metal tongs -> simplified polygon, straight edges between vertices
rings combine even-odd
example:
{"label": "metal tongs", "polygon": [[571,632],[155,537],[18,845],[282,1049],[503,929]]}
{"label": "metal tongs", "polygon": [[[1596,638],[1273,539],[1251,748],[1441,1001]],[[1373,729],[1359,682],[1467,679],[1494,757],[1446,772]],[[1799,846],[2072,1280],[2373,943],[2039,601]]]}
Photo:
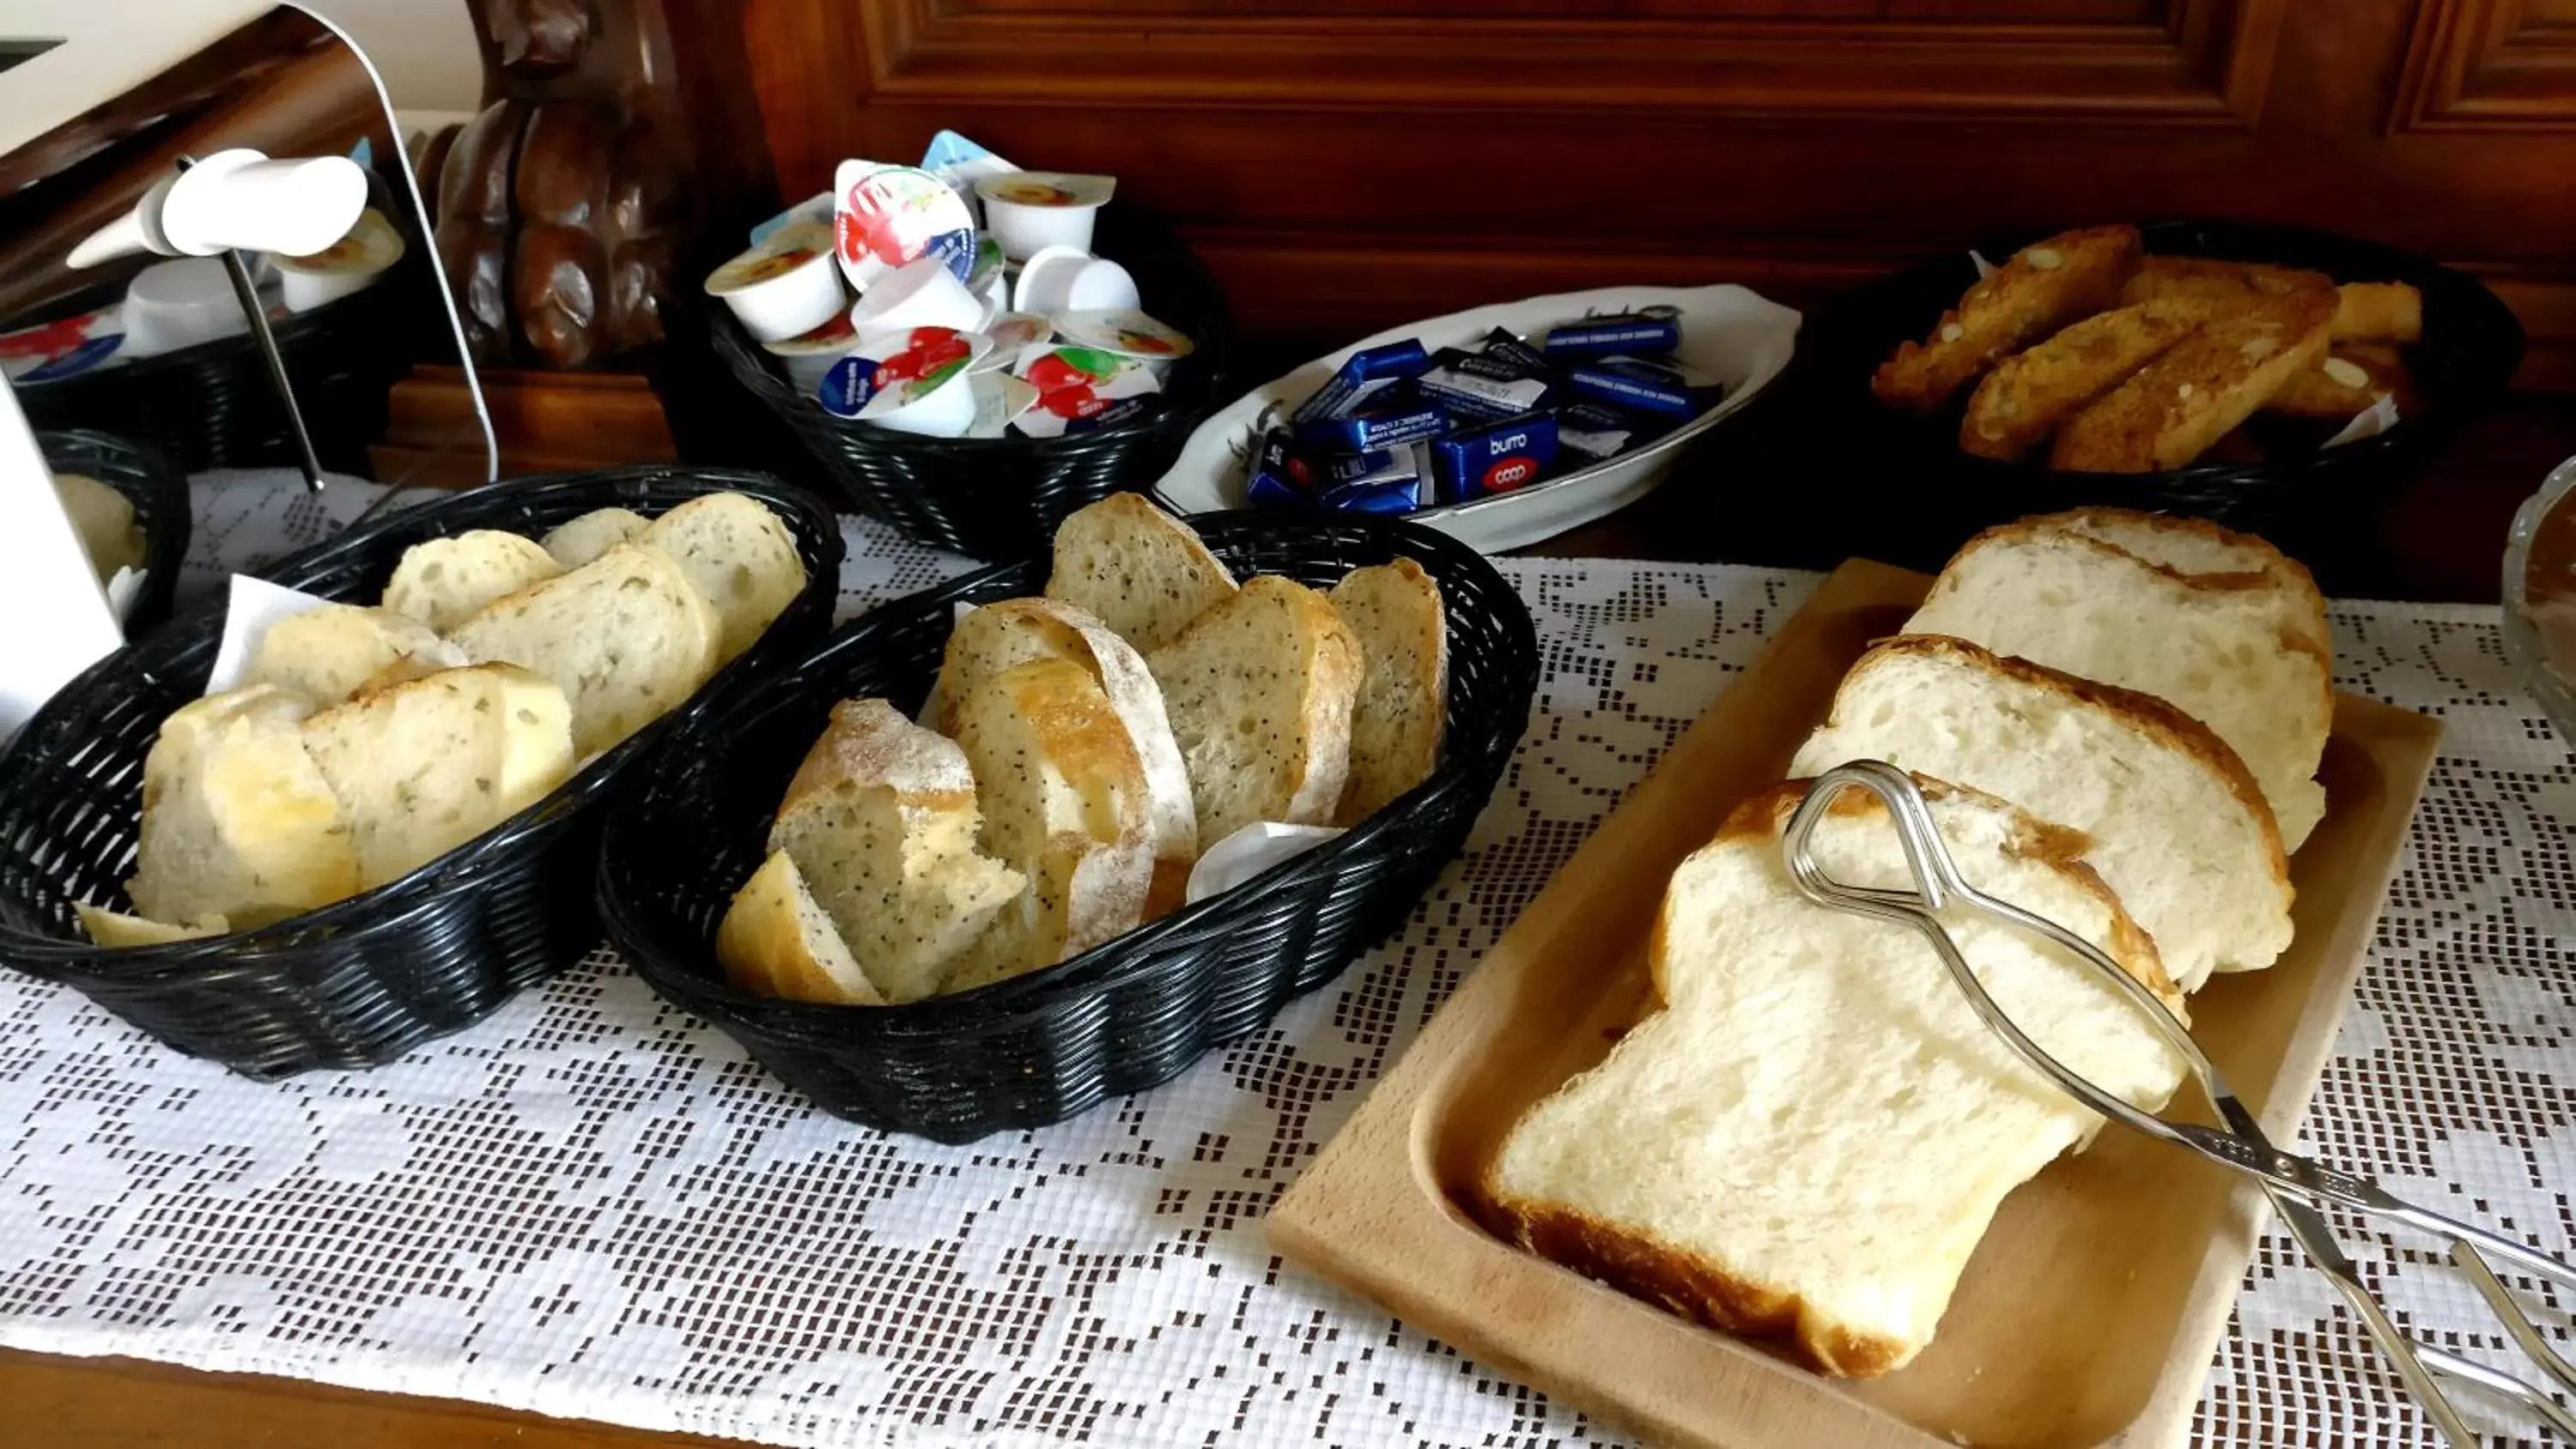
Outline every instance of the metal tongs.
{"label": "metal tongs", "polygon": [[[2155,994],[2088,941],[2053,922],[1975,889],[1962,878],[1912,777],[1890,764],[1866,759],[1832,769],[1816,780],[1783,835],[1784,857],[1800,890],[1818,905],[1910,926],[1928,941],[1978,1014],[2026,1063],[2101,1116],[2257,1180],[2293,1237],[2362,1319],[2372,1337],[2454,1449],[2477,1449],[2481,1444],[2443,1393],[2439,1379],[2459,1380],[2514,1400],[2576,1443],[2576,1415],[2527,1381],[2416,1339],[2399,1329],[2365,1285],[2316,1204],[2330,1204],[2394,1219],[2448,1242],[2450,1260],[2466,1274],[2520,1349],[2558,1386],[2576,1395],[2576,1368],[2544,1342],[2489,1263],[2490,1256],[2574,1290],[2576,1269],[2538,1249],[2404,1201],[2369,1180],[2278,1149],[2182,1024]],[[2122,991],[2187,1063],[2225,1127],[2167,1121],[2112,1095],[2057,1061],[2013,1023],[1979,981],[1936,914],[1944,909],[1966,909],[2046,937]],[[1898,833],[1916,885],[1912,890],[1855,886],[1835,880],[1816,862],[1809,839],[1836,797],[1856,788],[1884,803]]]}

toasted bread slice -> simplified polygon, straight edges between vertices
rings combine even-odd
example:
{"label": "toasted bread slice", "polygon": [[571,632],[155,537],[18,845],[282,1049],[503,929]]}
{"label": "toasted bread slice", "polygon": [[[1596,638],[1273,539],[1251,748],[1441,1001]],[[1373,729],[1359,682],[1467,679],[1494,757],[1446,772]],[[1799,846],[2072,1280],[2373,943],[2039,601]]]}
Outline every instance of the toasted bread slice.
{"label": "toasted bread slice", "polygon": [[1002,907],[1023,893],[1024,877],[976,849],[980,824],[974,777],[959,745],[906,719],[882,699],[841,701],[790,784],[767,841],[770,850],[788,855],[875,991],[891,1004],[911,1003],[940,990],[953,965]]}
{"label": "toasted bread slice", "polygon": [[346,805],[363,889],[397,880],[531,806],[571,775],[574,763],[570,709],[558,684],[541,674],[509,664],[487,664],[440,671],[318,713],[304,724],[305,741],[322,773]]}
{"label": "toasted bread slice", "polygon": [[2259,408],[2299,372],[2312,368],[2323,355],[2332,318],[2333,293],[2304,292],[2256,305],[2242,315],[2206,323],[2105,396],[2075,414],[2060,432],[2051,455],[2051,467],[2065,471],[2126,473],[2158,471],[2184,467]]}
{"label": "toasted bread slice", "polygon": [[273,683],[303,694],[324,705],[340,702],[359,692],[373,678],[399,661],[412,660],[431,670],[469,663],[461,650],[443,640],[427,624],[394,610],[333,603],[283,618],[270,625],[258,643],[243,677],[244,684]]}
{"label": "toasted bread slice", "polygon": [[2382,396],[2395,397],[2400,418],[2413,414],[2416,404],[2411,377],[2402,362],[2383,349],[2337,343],[2314,367],[2296,374],[2265,404],[2266,411],[2330,420],[2347,419],[2375,405]]}
{"label": "toasted bread slice", "polygon": [[2087,859],[2154,941],[2168,974],[2186,992],[2198,990],[2214,969],[2251,970],[2270,965],[2290,942],[2292,887],[2272,812],[2236,753],[2204,725],[2161,699],[2079,678],[1943,636],[1908,636],[1880,643],[1856,663],[1837,690],[1830,717],[1805,743],[1790,768],[1792,776],[1812,776],[1854,759],[1878,759],[2005,799],[2042,821],[2088,837]]}
{"label": "toasted bread slice", "polygon": [[718,929],[714,950],[730,981],[740,989],[757,994],[814,1003],[878,1006],[888,1004],[857,962],[830,917],[814,897],[789,853],[775,850],[734,897]]}
{"label": "toasted bread slice", "polygon": [[1235,593],[1236,580],[1193,530],[1140,495],[1120,491],[1069,515],[1057,529],[1046,596],[1087,610],[1141,652],[1148,654],[1177,638],[1199,615]]}
{"label": "toasted bread slice", "polygon": [[2333,330],[2334,339],[2410,343],[2421,340],[2423,323],[2421,294],[2413,285],[2403,283],[2344,283],[2339,289],[2339,304]]}
{"label": "toasted bread slice", "polygon": [[1930,413],[2009,354],[2114,305],[2122,285],[2137,265],[2142,243],[2135,227],[2118,225],[2065,232],[2025,248],[1967,290],[1956,309],[1944,313],[1924,343],[1904,342],[1877,372],[1873,392],[1888,405]]}
{"label": "toasted bread slice", "polygon": [[641,540],[652,521],[626,508],[608,507],[586,512],[548,531],[540,544],[566,571],[591,563],[617,544]]}
{"label": "toasted bread slice", "polygon": [[[1805,790],[1798,781],[1755,795],[1674,872],[1649,948],[1658,1008],[1620,1040],[1603,1063],[1567,1082],[1514,1123],[1481,1176],[1481,1216],[1524,1246],[1684,1315],[1737,1334],[1786,1337],[1801,1358],[1830,1375],[1873,1376],[1905,1365],[1930,1341],[1960,1275],[2006,1193],[2096,1133],[2103,1121],[2028,1067],[1983,1023],[1925,940],[1904,925],[1821,907],[1803,898],[1785,868],[1778,835]],[[2040,937],[1969,916],[1949,923],[1965,961],[2010,1017],[2051,1054],[2113,1096],[2152,1111],[2171,1097],[2184,1064],[2117,987]],[[2179,1010],[2151,945],[2081,858],[2082,840],[1983,796],[1925,784],[1936,825],[1968,882],[2077,933]],[[1875,798],[1846,793],[1810,839],[1833,878],[1864,886],[1912,887],[1896,832]]]}
{"label": "toasted bread slice", "polygon": [[193,701],[165,720],[144,764],[142,820],[136,872],[127,890],[139,914],[155,921],[182,922],[222,915],[239,929],[250,929],[346,898],[360,890],[359,864],[341,802],[307,751],[303,727],[314,706],[309,697],[263,683]]}
{"label": "toasted bread slice", "polygon": [[584,756],[611,748],[685,700],[714,672],[722,628],[717,614],[677,562],[657,547],[616,545],[594,562],[497,601],[453,631],[450,639],[478,662],[513,662],[554,678],[572,704],[575,748]]}
{"label": "toasted bread slice", "polygon": [[1445,610],[1438,583],[1413,559],[1405,558],[1388,565],[1355,569],[1328,596],[1360,645],[1364,671],[1352,718],[1349,776],[1337,815],[1338,823],[1353,826],[1430,777],[1437,763],[1444,734],[1447,697],[1447,644]]}
{"label": "toasted bread slice", "polygon": [[1264,574],[1206,613],[1172,644],[1148,656],[1189,774],[1203,850],[1255,821],[1329,825],[1338,809],[1349,780],[1352,724],[1365,666],[1357,639],[1325,596],[1284,578]]}
{"label": "toasted bread slice", "polygon": [[714,606],[722,624],[719,665],[746,651],[803,590],[808,577],[793,534],[767,506],[746,494],[716,493],[689,500],[653,521],[643,539],[676,559],[701,594]]}
{"label": "toasted bread slice", "polygon": [[1135,746],[1150,794],[1156,870],[1145,913],[1149,920],[1180,906],[1199,849],[1196,819],[1187,772],[1165,711],[1162,693],[1141,655],[1096,617],[1072,605],[1048,599],[1014,599],[976,608],[958,621],[949,639],[937,688],[942,731],[956,735],[964,702],[987,680],[1021,663],[1058,658],[1081,666],[1100,685]]}
{"label": "toasted bread slice", "polygon": [[2334,292],[2334,281],[2324,273],[2291,267],[2184,256],[2156,255],[2144,257],[2121,290],[2122,305],[2162,302],[2190,310],[2201,320],[2221,320],[2269,302]]}
{"label": "toasted bread slice", "polygon": [[2046,440],[2067,419],[2179,342],[2197,322],[2187,309],[2167,303],[2152,302],[2115,309],[2081,321],[1999,363],[1974,392],[1961,426],[1960,447],[1969,454],[2003,460],[2015,459]]}
{"label": "toasted bread slice", "polygon": [[445,635],[498,599],[565,572],[563,567],[536,541],[500,530],[478,530],[423,542],[406,549],[386,587],[382,605],[421,622]]}
{"label": "toasted bread slice", "polygon": [[83,904],[75,906],[77,915],[93,941],[104,948],[119,949],[175,943],[179,941],[217,937],[231,933],[231,925],[220,913],[178,925]]}

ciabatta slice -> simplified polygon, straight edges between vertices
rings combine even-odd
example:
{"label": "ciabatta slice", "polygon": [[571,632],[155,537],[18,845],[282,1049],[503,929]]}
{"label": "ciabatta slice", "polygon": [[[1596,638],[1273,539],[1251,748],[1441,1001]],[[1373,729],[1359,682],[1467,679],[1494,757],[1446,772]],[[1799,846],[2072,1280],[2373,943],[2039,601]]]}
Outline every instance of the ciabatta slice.
{"label": "ciabatta slice", "polygon": [[1329,600],[1357,639],[1365,668],[1352,719],[1349,776],[1338,811],[1338,824],[1355,825],[1428,778],[1436,766],[1445,729],[1447,664],[1445,608],[1438,584],[1416,561],[1405,557],[1389,565],[1355,569],[1330,591]]}
{"label": "ciabatta slice", "polygon": [[406,549],[386,587],[382,605],[446,634],[500,598],[565,572],[563,567],[536,541],[500,530],[477,530],[424,542]]}
{"label": "ciabatta slice", "polygon": [[1261,821],[1331,824],[1349,779],[1352,723],[1364,669],[1359,643],[1326,596],[1281,577],[1263,574],[1201,616],[1178,640],[1148,656],[1190,777],[1203,849],[1246,825]]}
{"label": "ciabatta slice", "polygon": [[406,659],[431,670],[469,663],[462,651],[441,638],[427,624],[395,610],[333,603],[277,620],[264,633],[243,676],[244,684],[271,683],[300,692],[325,705],[344,701],[390,667]]}
{"label": "ciabatta slice", "polygon": [[1793,776],[1812,776],[1853,759],[1877,759],[2005,799],[2042,821],[2079,832],[2092,841],[2086,857],[2153,940],[2166,970],[2184,991],[2197,991],[2213,970],[2252,970],[2269,965],[2290,942],[2292,889],[2272,813],[2236,753],[2205,726],[2162,700],[1994,654],[1960,639],[1908,636],[1882,643],[1863,656],[1840,684],[1829,719],[1810,737],[1790,767]]}
{"label": "ciabatta slice", "polygon": [[656,547],[624,543],[593,562],[500,600],[455,629],[450,639],[478,662],[509,662],[549,675],[562,688],[572,707],[574,743],[583,756],[608,749],[684,701],[714,672],[722,636],[719,617],[678,563]]}
{"label": "ciabatta slice", "polygon": [[[1959,1276],[2005,1195],[2063,1153],[2087,1143],[2102,1121],[2026,1066],[1982,1023],[1926,942],[1906,926],[1819,907],[1801,896],[1783,865],[1779,833],[1804,791],[1796,781],[1756,795],[1674,873],[1650,947],[1659,1008],[1619,1041],[1606,1060],[1539,1102],[1512,1127],[1482,1179],[1486,1216],[1524,1246],[1683,1314],[1736,1334],[1785,1336],[1811,1364],[1833,1375],[1876,1375],[1904,1365],[1930,1341]],[[1967,963],[2008,1014],[2041,1046],[2115,1096],[2152,1110],[2178,1086],[2184,1065],[2116,988],[2042,938],[1976,917],[1947,922]],[[2180,1009],[2150,945],[2078,856],[2078,840],[1989,798],[1927,786],[1938,826],[1967,881],[2077,932]],[[1820,862],[1834,878],[1861,886],[1911,886],[1892,824],[1874,798],[1847,793],[1811,838]]]}
{"label": "ciabatta slice", "polygon": [[128,892],[139,914],[154,921],[183,922],[221,915],[239,929],[250,929],[346,898],[360,890],[358,860],[341,803],[307,751],[302,727],[314,702],[292,691],[264,683],[204,698],[182,707],[165,721],[144,763],[142,818],[137,867]]}
{"label": "ciabatta slice", "polygon": [[792,780],[768,838],[769,849],[788,854],[875,991],[893,1005],[914,1001],[940,990],[955,960],[1026,884],[1021,874],[979,853],[976,781],[958,744],[911,722],[881,699],[841,701]]}
{"label": "ciabatta slice", "polygon": [[211,915],[179,925],[83,904],[74,909],[92,940],[100,946],[115,949],[149,946],[226,935],[232,928],[223,915]]}
{"label": "ciabatta slice", "polygon": [[746,494],[720,493],[693,498],[652,522],[642,539],[675,558],[702,595],[714,606],[723,625],[718,662],[728,662],[749,648],[805,587],[807,574],[793,534],[766,505]]}
{"label": "ciabatta slice", "polygon": [[1071,514],[1058,526],[1053,545],[1053,567],[1045,595],[1090,611],[1141,652],[1150,653],[1176,639],[1201,614],[1235,593],[1235,577],[1189,526],[1135,493],[1120,491]]}
{"label": "ciabatta slice", "polygon": [[878,1006],[888,1004],[854,957],[828,914],[815,898],[788,852],[775,850],[733,898],[714,940],[717,958],[736,987],[756,994],[816,1003]]}
{"label": "ciabatta slice", "polygon": [[540,544],[566,571],[592,562],[618,544],[640,540],[652,521],[626,508],[606,507],[582,514],[546,532]]}

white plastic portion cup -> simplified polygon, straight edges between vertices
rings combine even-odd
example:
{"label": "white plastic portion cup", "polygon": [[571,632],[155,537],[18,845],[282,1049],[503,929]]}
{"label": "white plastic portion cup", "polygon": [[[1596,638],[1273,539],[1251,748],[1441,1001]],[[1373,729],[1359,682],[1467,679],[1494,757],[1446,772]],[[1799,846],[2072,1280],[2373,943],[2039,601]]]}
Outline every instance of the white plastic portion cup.
{"label": "white plastic portion cup", "polygon": [[856,331],[870,333],[926,326],[938,326],[974,332],[983,318],[983,304],[937,256],[926,256],[888,272],[873,283],[853,307],[849,316]]}
{"label": "white plastic portion cup", "polygon": [[1029,257],[1021,266],[1011,299],[1012,310],[1044,316],[1063,310],[1070,295],[1074,274],[1093,259],[1087,251],[1071,247],[1048,247]]}
{"label": "white plastic portion cup", "polygon": [[1048,309],[1049,313],[1139,308],[1139,292],[1131,274],[1117,262],[1095,257],[1072,274],[1062,305]]}
{"label": "white plastic portion cup", "polygon": [[1010,173],[978,178],[974,189],[982,202],[986,228],[1000,241],[1005,257],[1022,261],[1049,247],[1064,246],[1089,251],[1099,207],[1110,198],[1110,178],[1062,176],[1040,173]]}
{"label": "white plastic portion cup", "polygon": [[131,281],[122,314],[127,336],[122,352],[137,360],[248,332],[249,326],[221,259],[207,257],[164,261],[145,268]]}
{"label": "white plastic portion cup", "polygon": [[803,223],[783,229],[769,240],[726,263],[709,276],[705,290],[723,300],[753,338],[763,344],[798,337],[825,324],[845,307],[847,301],[827,229]]}
{"label": "white plastic portion cup", "polygon": [[959,367],[944,383],[909,401],[903,401],[904,389],[892,389],[871,401],[858,420],[895,431],[949,439],[965,436],[976,420],[977,400],[968,369]]}

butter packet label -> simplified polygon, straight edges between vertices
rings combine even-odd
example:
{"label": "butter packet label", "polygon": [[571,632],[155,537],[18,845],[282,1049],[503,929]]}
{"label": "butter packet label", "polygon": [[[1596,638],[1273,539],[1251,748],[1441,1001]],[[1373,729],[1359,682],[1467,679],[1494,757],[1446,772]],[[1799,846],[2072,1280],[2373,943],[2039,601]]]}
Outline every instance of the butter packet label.
{"label": "butter packet label", "polygon": [[1542,344],[1545,355],[1553,359],[1622,355],[1667,354],[1680,344],[1679,309],[1668,307],[1647,307],[1625,314],[1591,318],[1554,327]]}
{"label": "butter packet label", "polygon": [[1563,449],[1595,462],[1613,457],[1647,440],[1650,430],[1641,419],[1597,403],[1575,402],[1557,410],[1559,441]]}
{"label": "butter packet label", "polygon": [[1417,377],[1432,364],[1428,353],[1417,340],[1406,340],[1361,350],[1348,358],[1324,386],[1298,406],[1290,420],[1302,424],[1346,415],[1395,383]]}
{"label": "butter packet label", "polygon": [[1644,361],[1628,357],[1610,357],[1576,366],[1570,370],[1567,377],[1574,390],[1591,398],[1619,406],[1675,417],[1692,416],[1722,396],[1722,388],[1716,380],[1677,365]]}
{"label": "butter packet label", "polygon": [[1502,360],[1532,373],[1543,373],[1551,367],[1548,358],[1538,349],[1506,329],[1496,328],[1488,333],[1477,350],[1481,355]]}
{"label": "butter packet label", "polygon": [[1557,420],[1547,414],[1531,414],[1442,437],[1431,444],[1440,498],[1448,503],[1464,503],[1519,489],[1539,480],[1556,459],[1559,441]]}
{"label": "butter packet label", "polygon": [[1385,405],[1370,407],[1341,416],[1300,425],[1297,430],[1300,442],[1324,449],[1356,453],[1364,453],[1437,436],[1449,428],[1449,415],[1436,401],[1383,395]]}
{"label": "butter packet label", "polygon": [[1467,415],[1498,420],[1535,411],[1547,403],[1554,387],[1547,377],[1504,359],[1478,354],[1444,352],[1436,365],[1415,381],[1424,396]]}
{"label": "butter packet label", "polygon": [[1316,502],[1325,510],[1382,514],[1406,514],[1435,504],[1437,495],[1426,443],[1414,442],[1360,456],[1351,462],[1366,466],[1329,469],[1331,477],[1316,495]]}

